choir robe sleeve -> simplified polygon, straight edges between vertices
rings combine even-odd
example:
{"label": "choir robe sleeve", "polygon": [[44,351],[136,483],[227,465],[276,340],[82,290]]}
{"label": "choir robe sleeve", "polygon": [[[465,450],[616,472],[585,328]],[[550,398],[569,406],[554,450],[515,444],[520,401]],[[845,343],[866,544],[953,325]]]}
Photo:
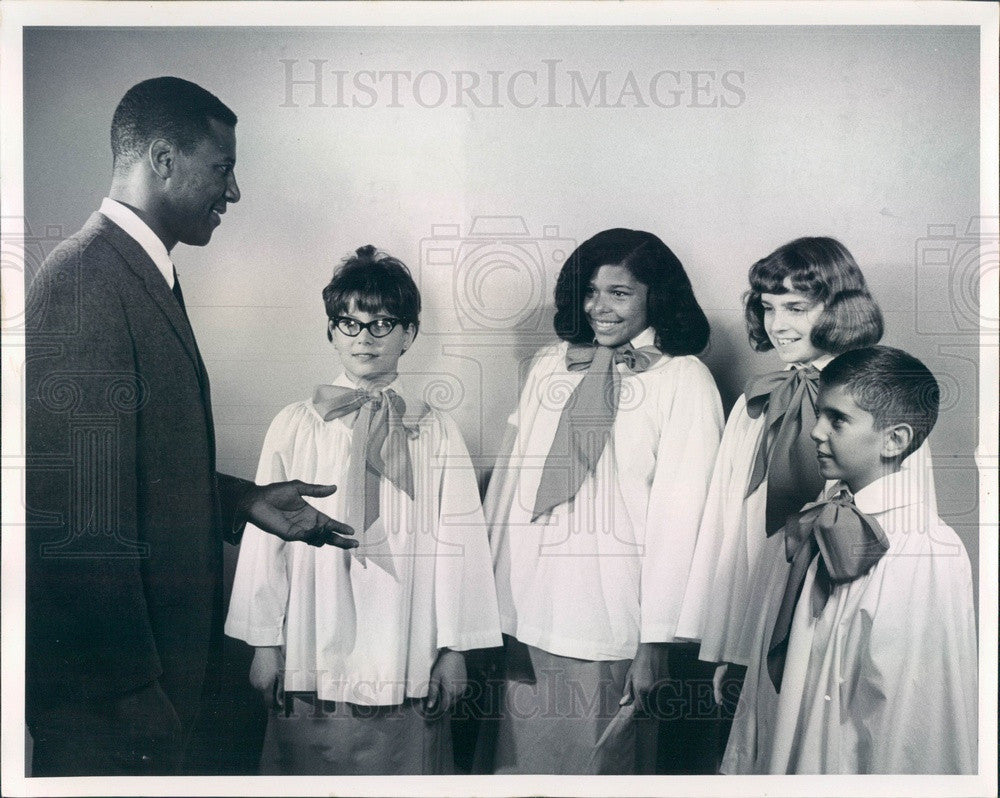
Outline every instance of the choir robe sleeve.
{"label": "choir robe sleeve", "polygon": [[439,485],[435,583],[435,612],[438,647],[462,651],[501,646],[500,623],[488,535],[474,468],[458,427],[450,417],[440,412],[438,418],[442,434],[433,468],[435,473],[433,483]]}
{"label": "choir robe sleeve", "polygon": [[715,461],[687,584],[677,632],[678,637],[700,641],[712,602],[721,599],[713,590],[717,572],[727,551],[724,544],[731,535],[726,522],[731,513],[727,512],[728,506],[735,501],[743,502],[743,493],[738,482],[734,484],[735,461],[733,447],[737,426],[745,410],[745,397],[741,394],[731,413],[725,428]]}
{"label": "choir robe sleeve", "polygon": [[670,642],[675,637],[696,540],[723,426],[723,414],[718,390],[708,369],[696,358],[678,358],[674,364],[672,389],[663,391],[660,396],[661,428],[645,521],[644,552],[641,573],[640,600],[641,615],[640,642]]}
{"label": "choir robe sleeve", "polygon": [[[243,534],[224,633],[256,647],[271,646],[283,646],[285,642],[284,624],[287,607],[289,586],[286,556],[288,543],[248,523]],[[297,412],[295,404],[281,411],[272,423],[265,438],[256,476],[256,483],[263,484],[288,480],[286,450],[294,444]]]}
{"label": "choir robe sleeve", "polygon": [[860,631],[867,639],[861,641],[856,685],[845,719],[857,736],[858,770],[864,773],[975,773],[978,743],[977,642],[972,593],[972,574],[967,554],[951,529],[938,523],[926,532],[902,536],[903,546],[887,565],[879,588],[867,590]]}

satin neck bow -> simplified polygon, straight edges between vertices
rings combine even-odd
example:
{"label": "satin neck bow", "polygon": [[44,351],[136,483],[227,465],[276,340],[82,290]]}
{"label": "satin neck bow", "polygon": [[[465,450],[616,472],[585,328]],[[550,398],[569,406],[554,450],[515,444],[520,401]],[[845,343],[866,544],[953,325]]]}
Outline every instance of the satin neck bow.
{"label": "satin neck bow", "polygon": [[[631,344],[627,343],[613,349],[614,354],[612,362],[624,364],[631,372],[640,373],[655,365],[664,355],[654,346],[646,346],[634,348]],[[595,344],[579,344],[575,343],[568,346],[566,354],[566,366],[569,371],[578,371],[590,368],[597,352],[601,349],[608,349]]]}
{"label": "satin neck bow", "polygon": [[747,412],[753,419],[765,414],[765,426],[754,455],[753,466],[745,496],[750,497],[767,477],[765,530],[769,537],[783,526],[787,517],[795,512],[819,493],[826,482],[819,473],[814,444],[809,435],[816,422],[815,402],[818,392],[819,370],[810,365],[766,374],[751,381],[745,391]]}
{"label": "satin neck bow", "polygon": [[400,395],[391,389],[372,391],[322,384],[315,391],[313,405],[325,421],[342,418],[356,411],[357,415],[353,422],[350,455],[345,488],[346,522],[354,528],[361,544],[351,552],[366,566],[366,556],[395,576],[385,532],[382,523],[375,527],[380,518],[380,480],[383,476],[412,499],[416,496],[407,440],[419,434],[419,421],[429,408],[422,403],[410,410]]}
{"label": "satin neck bow", "polygon": [[851,582],[868,573],[890,548],[888,538],[876,519],[861,512],[856,506],[851,492],[844,488],[834,498],[808,504],[798,513],[789,517],[784,529],[786,559],[792,564],[767,652],[767,668],[776,690],[780,690],[792,621],[810,563],[819,554],[816,577],[810,599],[810,608],[814,617],[819,615],[836,585]]}
{"label": "satin neck bow", "polygon": [[655,347],[634,348],[630,345],[614,348],[594,345],[572,344],[567,348],[566,359],[567,370],[575,371],[586,370],[586,374],[570,395],[562,410],[554,438],[544,464],[532,515],[533,522],[576,496],[586,476],[594,472],[609,440],[617,412],[622,379],[613,364],[622,362],[633,372],[645,371],[663,356]]}

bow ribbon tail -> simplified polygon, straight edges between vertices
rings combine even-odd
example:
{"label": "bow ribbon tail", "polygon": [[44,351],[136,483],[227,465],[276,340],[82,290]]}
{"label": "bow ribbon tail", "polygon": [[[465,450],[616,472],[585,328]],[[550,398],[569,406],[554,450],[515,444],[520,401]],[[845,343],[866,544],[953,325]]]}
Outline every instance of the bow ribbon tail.
{"label": "bow ribbon tail", "polygon": [[816,422],[815,402],[817,393],[816,380],[796,371],[793,376],[776,386],[768,399],[764,429],[757,448],[746,497],[751,496],[767,478],[765,530],[769,537],[781,529],[788,517],[797,511],[820,492],[824,482],[819,472],[815,457],[815,447],[809,434]]}
{"label": "bow ribbon tail", "polygon": [[781,372],[777,374],[770,374],[756,380],[746,390],[746,404],[748,414],[753,418],[758,418],[763,413],[765,417],[765,424],[754,455],[754,463],[745,497],[752,495],[763,482],[768,472],[768,466],[774,452],[781,425],[784,420],[795,393],[795,372]]}
{"label": "bow ribbon tail", "polygon": [[790,517],[784,528],[785,532],[786,557],[792,564],[768,648],[767,667],[776,691],[780,691],[793,615],[801,594],[810,562],[818,554],[817,569],[810,597],[810,609],[813,617],[819,617],[836,585],[851,582],[868,573],[889,549],[889,541],[877,520],[859,511],[846,489],[833,499],[809,504],[801,512]]}
{"label": "bow ribbon tail", "polygon": [[381,397],[365,406],[372,409],[369,421],[369,433],[367,437],[364,480],[365,485],[364,492],[365,538],[361,546],[354,550],[360,553],[362,549],[364,558],[383,570],[393,578],[398,579],[384,521],[382,517],[380,498],[382,476],[391,477],[383,458],[389,438],[389,428],[392,415],[387,397]]}
{"label": "bow ribbon tail", "polygon": [[614,350],[606,347],[597,347],[587,372],[571,394],[561,413],[553,441],[545,461],[535,500],[532,516],[533,522],[575,497],[588,474],[593,473],[610,437],[616,415],[620,392],[620,377],[613,365]]}
{"label": "bow ribbon tail", "polygon": [[768,647],[766,659],[767,670],[776,692],[780,693],[787,653],[789,639],[794,612],[803,588],[809,566],[818,549],[814,537],[808,536],[806,540],[799,546],[790,559],[792,563]]}
{"label": "bow ribbon tail", "polygon": [[350,551],[361,564],[367,568],[365,552],[369,515],[368,444],[372,413],[371,404],[364,404],[359,409],[352,431],[351,444],[348,469],[346,480],[345,502],[347,521],[355,530],[360,545]]}

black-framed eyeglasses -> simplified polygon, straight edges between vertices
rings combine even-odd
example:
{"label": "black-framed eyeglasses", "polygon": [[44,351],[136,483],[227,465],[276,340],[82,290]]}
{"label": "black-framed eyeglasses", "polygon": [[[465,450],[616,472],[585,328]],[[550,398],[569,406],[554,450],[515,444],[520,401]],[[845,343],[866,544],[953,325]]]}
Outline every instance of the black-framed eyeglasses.
{"label": "black-framed eyeglasses", "polygon": [[357,337],[363,330],[367,330],[374,338],[381,338],[387,336],[394,330],[397,325],[404,324],[401,319],[390,317],[378,318],[366,323],[349,316],[338,316],[333,319],[333,323],[340,332],[349,337]]}

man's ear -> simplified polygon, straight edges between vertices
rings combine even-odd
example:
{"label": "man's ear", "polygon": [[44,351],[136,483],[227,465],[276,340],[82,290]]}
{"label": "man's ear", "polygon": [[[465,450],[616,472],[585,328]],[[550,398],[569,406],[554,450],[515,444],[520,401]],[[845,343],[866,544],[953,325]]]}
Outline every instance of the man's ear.
{"label": "man's ear", "polygon": [[891,459],[900,458],[909,448],[914,436],[912,427],[905,423],[897,423],[883,430],[882,456]]}
{"label": "man's ear", "polygon": [[150,144],[148,150],[148,158],[151,168],[160,178],[165,179],[169,178],[173,172],[175,163],[176,151],[173,144],[164,139],[155,139]]}

